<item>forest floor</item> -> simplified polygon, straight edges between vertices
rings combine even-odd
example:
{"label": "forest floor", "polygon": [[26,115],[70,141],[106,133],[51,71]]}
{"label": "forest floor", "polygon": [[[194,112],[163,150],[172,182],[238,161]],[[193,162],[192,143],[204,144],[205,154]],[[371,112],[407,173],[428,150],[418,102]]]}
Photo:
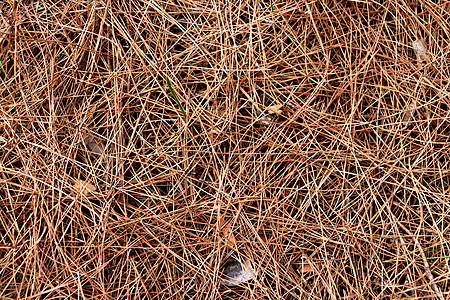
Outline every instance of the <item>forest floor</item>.
{"label": "forest floor", "polygon": [[[0,7],[0,299],[449,299],[450,295],[450,25],[450,1],[298,1],[86,0],[1,1]],[[241,281],[227,282],[226,275],[234,266]]]}

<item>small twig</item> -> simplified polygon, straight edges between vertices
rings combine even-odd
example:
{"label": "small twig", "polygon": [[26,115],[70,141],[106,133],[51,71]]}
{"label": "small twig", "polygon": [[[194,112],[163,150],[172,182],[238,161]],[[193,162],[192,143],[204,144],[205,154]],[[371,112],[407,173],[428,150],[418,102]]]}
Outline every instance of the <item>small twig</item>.
{"label": "small twig", "polygon": [[[414,236],[415,242],[421,254],[424,264],[426,270],[426,274],[430,281],[430,283],[433,289],[436,293],[439,299],[441,300],[445,300],[441,291],[434,281],[434,277],[432,273],[431,272],[426,256],[423,249],[418,240],[417,236]],[[409,235],[413,236],[413,235],[401,222],[397,222],[402,229],[406,231]]]}

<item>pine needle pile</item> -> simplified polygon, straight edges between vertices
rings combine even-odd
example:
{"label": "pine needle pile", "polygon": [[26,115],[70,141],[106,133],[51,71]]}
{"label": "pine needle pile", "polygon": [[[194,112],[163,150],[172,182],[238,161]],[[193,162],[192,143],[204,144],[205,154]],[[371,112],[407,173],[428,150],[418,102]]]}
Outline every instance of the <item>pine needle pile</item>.
{"label": "pine needle pile", "polygon": [[[450,295],[450,68],[450,3],[446,1],[340,1],[334,0],[298,1],[86,0],[5,0],[0,3],[0,299],[448,299]],[[226,281],[225,270],[241,271],[241,277]]]}

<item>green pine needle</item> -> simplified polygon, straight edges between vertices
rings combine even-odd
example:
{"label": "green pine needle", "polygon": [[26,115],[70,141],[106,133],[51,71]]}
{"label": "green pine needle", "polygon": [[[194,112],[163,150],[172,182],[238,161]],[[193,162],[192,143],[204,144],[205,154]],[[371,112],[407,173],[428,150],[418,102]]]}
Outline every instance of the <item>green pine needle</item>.
{"label": "green pine needle", "polygon": [[[444,243],[434,245],[424,248],[424,250],[426,250],[439,246],[449,243],[450,241],[449,241],[442,242]],[[426,258],[431,260],[434,259],[443,259],[450,258],[450,256],[437,256],[435,257],[428,257]],[[404,260],[406,259],[401,259],[393,258],[391,259],[383,261],[386,263],[391,262],[397,260]],[[415,250],[413,251],[412,251],[408,254],[414,254],[418,252],[419,252],[419,250]],[[417,258],[414,260],[418,261],[422,260],[422,258]]]}
{"label": "green pine needle", "polygon": [[1,61],[0,59],[0,67],[3,72],[5,76],[6,80],[9,80],[9,78]]}
{"label": "green pine needle", "polygon": [[187,118],[186,113],[174,92],[174,91],[171,86],[170,81],[168,76],[166,76],[166,81],[169,89],[171,93],[179,107],[185,119]]}

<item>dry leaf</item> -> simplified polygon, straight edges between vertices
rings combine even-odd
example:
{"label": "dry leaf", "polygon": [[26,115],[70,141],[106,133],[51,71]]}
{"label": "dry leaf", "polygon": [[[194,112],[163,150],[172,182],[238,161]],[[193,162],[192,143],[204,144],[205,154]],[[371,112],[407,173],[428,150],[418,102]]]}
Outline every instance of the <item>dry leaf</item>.
{"label": "dry leaf", "polygon": [[96,190],[96,187],[90,183],[86,181],[80,179],[75,183],[74,187],[75,191],[79,194],[83,194],[84,196],[88,196],[88,195]]}
{"label": "dry leaf", "polygon": [[270,113],[280,115],[282,113],[282,109],[283,105],[272,105],[274,106],[267,107],[267,111]]}
{"label": "dry leaf", "polygon": [[[308,257],[302,257],[302,262],[297,271],[302,274],[303,274],[315,271],[315,270]],[[319,268],[321,264],[316,264],[316,269],[318,266]]]}
{"label": "dry leaf", "polygon": [[255,272],[250,260],[246,260],[244,264],[243,264],[237,260],[231,259],[224,267],[224,274],[221,281],[223,285],[229,286],[229,287],[238,285],[241,283],[246,282],[250,280],[256,276],[257,272]]}
{"label": "dry leaf", "polygon": [[233,248],[236,246],[236,240],[231,228],[231,222],[229,222],[225,223],[223,219],[222,220],[221,232],[226,242],[226,246]]}
{"label": "dry leaf", "polygon": [[267,243],[267,239],[265,235],[262,233],[258,233],[258,235],[262,241],[263,243]]}
{"label": "dry leaf", "polygon": [[84,138],[86,145],[90,151],[91,151],[97,154],[101,154],[104,152],[105,148],[104,144],[100,142],[91,136],[85,136]]}
{"label": "dry leaf", "polygon": [[414,51],[418,60],[420,61],[424,61],[428,59],[429,58],[426,47],[424,45],[421,40],[417,40],[412,43]]}
{"label": "dry leaf", "polygon": [[404,128],[402,129],[406,129],[410,124],[410,122],[413,116],[416,109],[416,101],[413,101],[408,107],[408,108],[405,112],[402,121],[404,125]]}
{"label": "dry leaf", "polygon": [[298,268],[298,272],[303,273],[301,274],[312,272],[310,271],[314,271],[314,270],[311,264],[309,263],[302,263],[299,269]]}

